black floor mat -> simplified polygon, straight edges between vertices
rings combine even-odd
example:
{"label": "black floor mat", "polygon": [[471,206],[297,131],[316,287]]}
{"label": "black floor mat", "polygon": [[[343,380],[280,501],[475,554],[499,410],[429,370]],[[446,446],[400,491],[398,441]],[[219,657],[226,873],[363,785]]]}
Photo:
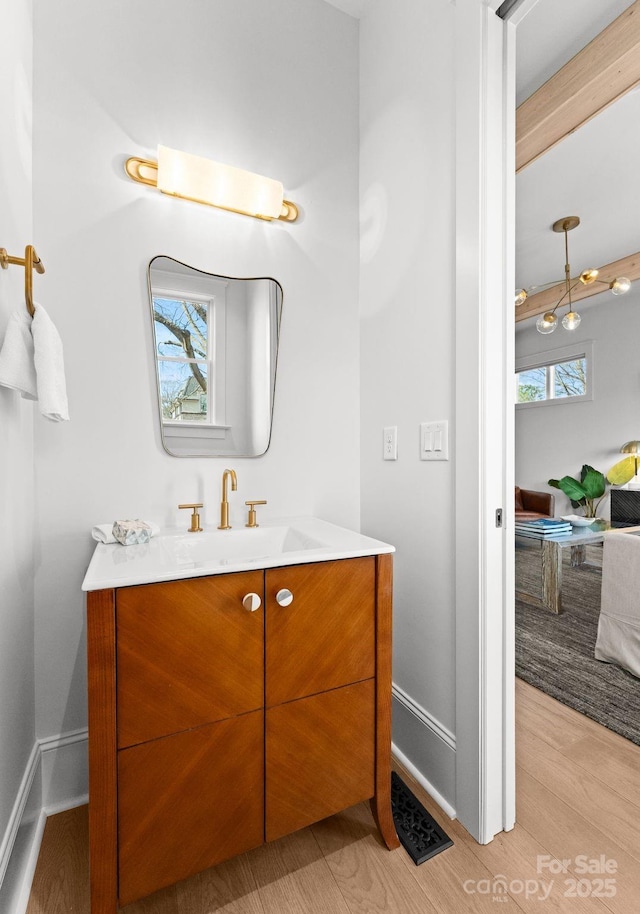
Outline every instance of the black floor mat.
{"label": "black floor mat", "polygon": [[441,851],[453,845],[451,840],[416,798],[396,772],[392,772],[391,795],[393,816],[398,837],[416,865],[423,863]]}

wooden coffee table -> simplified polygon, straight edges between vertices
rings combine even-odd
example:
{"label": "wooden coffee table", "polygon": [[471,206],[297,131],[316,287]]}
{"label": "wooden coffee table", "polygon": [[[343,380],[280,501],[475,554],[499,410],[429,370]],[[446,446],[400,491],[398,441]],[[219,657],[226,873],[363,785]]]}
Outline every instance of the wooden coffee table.
{"label": "wooden coffee table", "polygon": [[590,527],[575,527],[566,536],[552,540],[540,540],[516,534],[517,541],[529,544],[539,543],[541,556],[541,596],[516,589],[516,598],[554,613],[560,613],[562,609],[562,570],[563,550],[571,549],[571,566],[576,567],[586,563],[586,546],[603,542],[606,534],[611,528],[608,521],[596,521]]}

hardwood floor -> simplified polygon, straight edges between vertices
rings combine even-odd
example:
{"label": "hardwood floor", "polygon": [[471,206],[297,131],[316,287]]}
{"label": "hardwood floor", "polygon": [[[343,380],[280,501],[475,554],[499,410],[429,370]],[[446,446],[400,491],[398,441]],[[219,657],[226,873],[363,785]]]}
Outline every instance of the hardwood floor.
{"label": "hardwood floor", "polygon": [[[640,748],[517,680],[517,827],[480,847],[457,822],[449,819],[399,765],[397,770],[454,841],[454,846],[417,868],[402,848],[389,853],[381,844],[367,804],[355,806],[341,814],[241,856],[122,909],[123,914],[383,914],[490,914],[501,901],[500,910],[585,914],[633,914],[640,906]],[[89,914],[87,806],[48,818],[27,914]],[[567,872],[558,872],[563,861]]]}

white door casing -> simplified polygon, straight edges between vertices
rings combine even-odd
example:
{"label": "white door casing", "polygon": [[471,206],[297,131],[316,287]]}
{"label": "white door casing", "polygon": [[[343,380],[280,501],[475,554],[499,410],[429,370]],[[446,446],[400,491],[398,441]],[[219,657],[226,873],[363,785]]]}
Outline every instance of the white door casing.
{"label": "white door casing", "polygon": [[[515,79],[514,54],[515,27],[494,15],[498,3],[485,4],[475,0],[456,0],[457,77],[456,106],[456,435],[455,447],[456,595],[456,813],[462,823],[480,843],[488,843],[499,831],[512,828],[515,821],[514,625],[513,550],[513,420],[511,402],[513,355],[513,287]],[[502,527],[496,526],[496,509],[502,509]]]}

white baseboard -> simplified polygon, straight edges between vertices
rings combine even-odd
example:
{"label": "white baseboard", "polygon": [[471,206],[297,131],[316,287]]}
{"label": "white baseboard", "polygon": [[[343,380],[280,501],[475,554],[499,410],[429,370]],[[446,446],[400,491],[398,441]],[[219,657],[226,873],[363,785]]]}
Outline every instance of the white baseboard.
{"label": "white baseboard", "polygon": [[393,713],[393,736],[392,751],[397,758],[450,818],[456,818],[455,795],[456,739],[454,734],[395,683],[393,689],[394,708]]}
{"label": "white baseboard", "polygon": [[27,803],[41,762],[41,755],[39,745],[36,740],[30,754],[12,810],[4,836],[0,845],[0,886],[2,886],[19,829],[22,822]]}
{"label": "white baseboard", "polygon": [[40,739],[39,743],[42,757],[42,796],[43,807],[49,815],[69,809],[87,802],[88,790],[88,729],[84,728],[63,734]]}
{"label": "white baseboard", "polygon": [[18,889],[13,902],[11,914],[25,914],[29,903],[32,885],[47,817],[47,813],[43,809],[40,813],[34,834],[27,853],[22,876]]}
{"label": "white baseboard", "polygon": [[[83,729],[36,740],[29,758],[0,848],[0,894],[5,889],[5,896],[10,890],[11,898],[2,898],[2,910],[10,914],[24,914],[27,906],[41,842],[47,816],[70,809],[88,802],[88,783],[87,764],[88,730]],[[36,820],[25,840],[24,836],[16,843],[19,829]],[[10,889],[3,885],[10,863],[15,873]]]}
{"label": "white baseboard", "polygon": [[403,690],[398,685],[394,683],[392,689],[392,695],[423,724],[428,727],[430,731],[440,738],[447,746],[455,752],[456,748],[456,739],[454,734]]}
{"label": "white baseboard", "polygon": [[441,808],[450,819],[456,819],[456,811],[451,805],[404,754],[398,748],[393,742],[392,744],[392,754],[415,779]]}

